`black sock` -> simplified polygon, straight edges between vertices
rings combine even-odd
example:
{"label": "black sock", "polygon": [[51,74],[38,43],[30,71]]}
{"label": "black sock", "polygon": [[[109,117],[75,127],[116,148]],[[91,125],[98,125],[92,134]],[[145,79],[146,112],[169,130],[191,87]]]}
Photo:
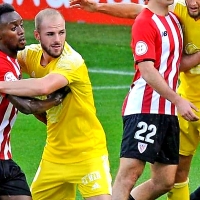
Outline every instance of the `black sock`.
{"label": "black sock", "polygon": [[128,200],[135,200],[131,195],[130,193]]}
{"label": "black sock", "polygon": [[190,200],[200,200],[200,187],[198,187],[194,192],[190,194]]}

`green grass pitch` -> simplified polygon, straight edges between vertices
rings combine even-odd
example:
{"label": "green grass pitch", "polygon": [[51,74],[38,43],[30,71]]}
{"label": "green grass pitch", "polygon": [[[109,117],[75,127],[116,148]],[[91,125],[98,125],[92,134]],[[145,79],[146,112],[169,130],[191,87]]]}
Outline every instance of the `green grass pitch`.
{"label": "green grass pitch", "polygon": [[[83,56],[88,67],[92,84],[94,89],[95,104],[97,109],[97,114],[105,130],[106,134],[111,166],[111,172],[114,180],[118,168],[119,160],[119,153],[122,131],[121,106],[124,98],[129,89],[129,86],[132,80],[134,71],[133,68],[133,59],[130,47],[131,33],[131,26],[120,26],[68,23],[66,24],[67,34],[67,42]],[[31,183],[38,166],[45,143],[46,133],[46,126],[30,115],[24,115],[20,113],[15,124],[11,135],[12,149],[14,160],[17,161],[27,175],[28,182]],[[192,191],[200,184],[199,178],[200,164],[198,155],[198,151],[191,166],[190,179],[190,187]],[[32,21],[25,21],[24,26],[25,26],[27,42],[29,44],[38,42],[33,38],[34,25]],[[144,172],[138,181],[137,185],[149,178],[150,174],[148,163]],[[165,200],[167,196],[159,197],[159,200]],[[77,195],[77,200],[81,200],[80,194]]]}

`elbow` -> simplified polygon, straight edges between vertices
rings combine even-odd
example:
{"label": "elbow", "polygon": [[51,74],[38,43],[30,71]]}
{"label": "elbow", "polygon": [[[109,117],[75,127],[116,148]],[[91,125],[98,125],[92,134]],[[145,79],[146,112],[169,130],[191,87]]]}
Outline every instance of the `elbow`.
{"label": "elbow", "polygon": [[42,85],[44,86],[41,87],[37,90],[38,96],[45,96],[49,95],[52,91],[52,89],[50,87]]}

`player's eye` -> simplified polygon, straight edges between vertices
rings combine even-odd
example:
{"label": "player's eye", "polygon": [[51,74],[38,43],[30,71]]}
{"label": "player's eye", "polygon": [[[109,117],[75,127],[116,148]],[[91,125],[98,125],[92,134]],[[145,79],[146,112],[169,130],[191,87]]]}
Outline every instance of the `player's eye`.
{"label": "player's eye", "polygon": [[12,32],[13,31],[16,31],[17,27],[15,26],[11,27]]}
{"label": "player's eye", "polygon": [[53,33],[47,33],[47,36],[53,36],[55,34]]}
{"label": "player's eye", "polygon": [[20,26],[23,30],[24,29],[24,25],[22,24],[20,24]]}

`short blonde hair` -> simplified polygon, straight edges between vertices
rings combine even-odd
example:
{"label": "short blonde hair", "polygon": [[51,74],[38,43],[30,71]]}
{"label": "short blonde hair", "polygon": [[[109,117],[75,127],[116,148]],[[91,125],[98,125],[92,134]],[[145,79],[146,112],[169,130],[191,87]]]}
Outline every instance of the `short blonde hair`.
{"label": "short blonde hair", "polygon": [[47,18],[51,16],[60,16],[65,20],[63,16],[58,10],[51,8],[47,8],[45,9],[40,11],[35,17],[35,28],[38,32],[40,29],[40,27],[42,23],[43,19],[47,17]]}

